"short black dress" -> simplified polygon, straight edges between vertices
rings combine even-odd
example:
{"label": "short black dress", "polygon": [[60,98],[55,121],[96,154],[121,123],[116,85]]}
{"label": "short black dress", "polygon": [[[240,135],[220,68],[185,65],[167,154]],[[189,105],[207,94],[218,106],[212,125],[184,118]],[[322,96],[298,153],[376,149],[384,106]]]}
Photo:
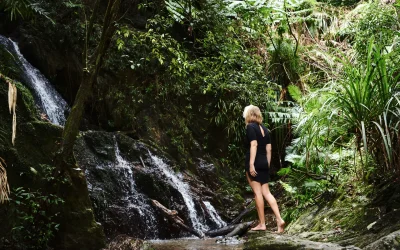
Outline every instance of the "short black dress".
{"label": "short black dress", "polygon": [[[253,123],[249,123],[246,127],[246,144],[247,150],[245,160],[245,168],[251,180],[259,182],[262,184],[268,183],[269,179],[269,168],[266,153],[266,145],[271,143],[270,135],[268,130],[261,124]],[[254,164],[257,174],[255,177],[251,176],[249,172],[250,164],[250,145],[252,140],[257,140],[257,150]],[[263,137],[260,127],[261,126],[264,131],[264,135]]]}

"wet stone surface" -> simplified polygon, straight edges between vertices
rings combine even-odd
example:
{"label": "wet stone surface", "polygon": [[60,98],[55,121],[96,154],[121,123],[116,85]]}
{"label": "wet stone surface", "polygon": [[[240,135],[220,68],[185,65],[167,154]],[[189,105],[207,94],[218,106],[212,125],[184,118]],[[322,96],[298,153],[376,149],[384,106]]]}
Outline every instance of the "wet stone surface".
{"label": "wet stone surface", "polygon": [[334,250],[359,250],[360,248],[352,246],[341,246],[337,244],[325,242],[320,242],[312,241],[285,234],[276,234],[266,231],[268,232],[249,232],[248,235],[249,239],[244,245],[244,249],[254,250],[258,249],[279,250],[291,250],[300,249],[309,250],[313,249]]}
{"label": "wet stone surface", "polygon": [[296,236],[283,234],[284,235],[275,234],[268,231],[266,232],[249,232],[246,237],[240,238],[234,237],[217,239],[213,238],[201,240],[192,238],[168,240],[161,240],[149,241],[148,243],[151,248],[157,250],[204,250],[208,249],[221,250],[229,249],[238,250],[262,250],[266,249],[271,250],[314,250],[318,249],[325,250],[360,250],[360,248],[353,246],[341,246],[337,244],[326,242],[318,242],[300,238]]}
{"label": "wet stone surface", "polygon": [[215,199],[211,196],[206,198],[203,193],[213,194],[202,182],[193,177],[188,177],[183,173],[173,170],[173,163],[162,153],[139,141],[134,140],[122,134],[94,131],[86,131],[78,140],[73,150],[79,167],[84,170],[87,180],[89,193],[97,220],[103,226],[106,236],[110,240],[121,234],[142,239],[164,239],[186,237],[190,235],[173,224],[168,220],[152,205],[151,200],[156,200],[169,209],[177,211],[179,215],[188,226],[200,231],[206,231],[224,226],[225,222],[220,218],[217,211],[214,207]]}

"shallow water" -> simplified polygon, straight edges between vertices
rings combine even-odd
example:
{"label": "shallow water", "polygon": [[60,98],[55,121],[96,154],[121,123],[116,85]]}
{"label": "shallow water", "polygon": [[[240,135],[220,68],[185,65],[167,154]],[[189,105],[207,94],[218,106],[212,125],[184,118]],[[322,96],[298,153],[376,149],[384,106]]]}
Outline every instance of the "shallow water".
{"label": "shallow water", "polygon": [[210,250],[208,249],[215,250],[243,250],[243,246],[244,246],[243,242],[235,244],[225,244],[217,243],[215,238],[207,239],[195,239],[189,238],[187,239],[163,240],[158,240],[150,241],[151,246],[156,250]]}

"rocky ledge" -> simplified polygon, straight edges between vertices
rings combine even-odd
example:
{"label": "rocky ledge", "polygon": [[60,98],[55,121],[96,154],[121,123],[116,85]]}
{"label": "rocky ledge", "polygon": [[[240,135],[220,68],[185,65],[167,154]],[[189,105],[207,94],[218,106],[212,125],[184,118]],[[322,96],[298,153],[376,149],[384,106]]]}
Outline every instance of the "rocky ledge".
{"label": "rocky ledge", "polygon": [[263,232],[253,232],[249,231],[248,236],[249,238],[244,247],[245,250],[256,250],[260,249],[277,250],[296,250],[300,249],[305,250],[313,249],[336,250],[357,250],[361,248],[353,246],[341,246],[337,244],[325,242],[318,242],[309,240],[295,236],[284,234],[275,234],[269,231]]}

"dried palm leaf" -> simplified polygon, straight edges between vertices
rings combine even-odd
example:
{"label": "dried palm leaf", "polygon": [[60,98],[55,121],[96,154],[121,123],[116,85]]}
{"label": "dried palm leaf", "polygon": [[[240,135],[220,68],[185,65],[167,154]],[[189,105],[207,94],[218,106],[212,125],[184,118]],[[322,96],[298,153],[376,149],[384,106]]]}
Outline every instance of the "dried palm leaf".
{"label": "dried palm leaf", "polygon": [[15,113],[16,108],[17,96],[17,89],[15,84],[12,84],[13,91],[13,95],[12,104],[13,113]]}
{"label": "dried palm leaf", "polygon": [[7,178],[6,168],[5,170],[4,166],[6,165],[4,160],[1,157],[0,159],[0,203],[4,203],[4,201],[8,201],[9,199],[10,190]]}
{"label": "dried palm leaf", "polygon": [[11,82],[8,82],[9,87],[8,92],[8,100],[10,115],[12,111],[12,108],[13,100],[12,100],[14,96],[13,92],[14,88],[12,86]]}
{"label": "dried palm leaf", "polygon": [[17,89],[15,84],[12,84],[12,90],[13,88],[12,94],[13,92],[12,103],[13,119],[12,124],[12,143],[14,146],[16,135],[16,109],[17,93]]}
{"label": "dried palm leaf", "polygon": [[13,115],[12,130],[12,143],[14,146],[16,135],[16,114],[14,111]]}
{"label": "dried palm leaf", "polygon": [[13,117],[12,122],[12,144],[14,145],[15,140],[16,136],[16,111],[17,93],[17,89],[16,85],[12,83],[12,80],[0,73],[0,79],[3,79],[9,85],[8,96],[8,102],[9,106],[10,114],[12,113]]}

